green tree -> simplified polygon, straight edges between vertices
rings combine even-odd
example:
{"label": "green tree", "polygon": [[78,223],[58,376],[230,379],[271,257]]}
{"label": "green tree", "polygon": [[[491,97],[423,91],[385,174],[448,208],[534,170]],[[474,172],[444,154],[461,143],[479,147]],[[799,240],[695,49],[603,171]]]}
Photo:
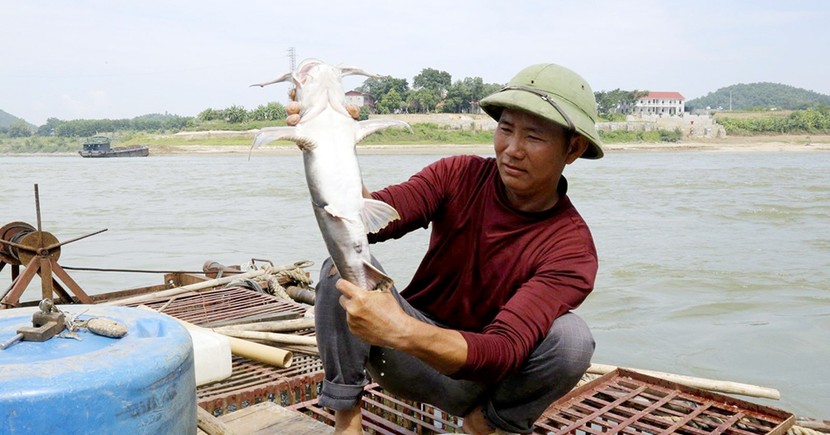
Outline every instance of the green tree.
{"label": "green tree", "polygon": [[499,91],[505,86],[501,84],[491,83],[490,84],[486,84],[484,85],[482,97],[480,99],[490,95]]}
{"label": "green tree", "polygon": [[247,112],[245,108],[237,105],[234,105],[223,110],[223,117],[227,122],[232,123],[241,123],[246,121],[247,117]]}
{"label": "green tree", "polygon": [[37,132],[37,136],[48,136],[55,135],[58,126],[64,122],[54,117],[50,117],[52,118],[48,118],[45,124],[38,127]]}
{"label": "green tree", "polygon": [[15,138],[24,137],[28,137],[32,136],[33,132],[31,127],[22,119],[19,119],[14,122],[8,127],[8,133],[9,137]]}
{"label": "green tree", "polygon": [[205,122],[211,121],[218,120],[222,119],[222,112],[211,108],[207,108],[201,112],[197,116],[198,120]]}
{"label": "green tree", "polygon": [[355,90],[369,95],[376,103],[392,90],[396,91],[399,98],[406,99],[409,89],[408,83],[406,79],[401,79],[388,76],[384,76],[380,77],[373,77],[366,79],[362,85]]}
{"label": "green tree", "polygon": [[434,90],[442,94],[448,90],[452,83],[452,76],[447,72],[430,68],[426,68],[413,78],[413,83],[414,89],[421,89],[421,88]]}
{"label": "green tree", "polygon": [[184,117],[176,115],[170,115],[165,117],[163,121],[162,127],[166,130],[179,131],[189,126],[193,125],[193,117]]}
{"label": "green tree", "polygon": [[600,117],[607,118],[614,114],[622,114],[626,113],[633,107],[637,100],[648,94],[648,91],[641,91],[637,90],[631,91],[626,91],[618,88],[611,91],[603,91],[595,92],[595,96],[597,104],[597,109]]}
{"label": "green tree", "polygon": [[266,105],[260,105],[248,114],[250,120],[267,121],[273,121],[286,118],[286,111],[284,106],[277,102],[271,102]]}
{"label": "green tree", "polygon": [[460,113],[467,113],[471,112],[478,107],[478,102],[483,98],[499,90],[502,86],[498,84],[485,84],[482,78],[478,77],[471,78],[467,77],[460,81],[456,81],[449,89],[442,108],[443,112]]}
{"label": "green tree", "polygon": [[[130,123],[131,129],[141,131],[158,131],[163,130],[163,119],[159,116],[146,115],[138,117],[132,119]],[[117,130],[121,130],[119,127]]]}
{"label": "green tree", "polygon": [[428,113],[433,111],[441,100],[439,92],[431,89],[422,88],[410,92],[406,102],[409,110],[415,113]]}
{"label": "green tree", "polygon": [[402,107],[403,100],[398,92],[394,88],[381,97],[381,98],[376,104],[376,110],[380,113],[387,114],[391,113],[395,113]]}

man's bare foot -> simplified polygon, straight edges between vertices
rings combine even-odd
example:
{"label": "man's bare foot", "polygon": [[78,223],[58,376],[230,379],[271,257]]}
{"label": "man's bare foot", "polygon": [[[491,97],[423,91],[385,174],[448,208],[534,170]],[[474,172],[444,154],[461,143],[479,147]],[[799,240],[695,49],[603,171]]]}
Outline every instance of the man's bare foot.
{"label": "man's bare foot", "polygon": [[360,405],[359,405],[351,409],[335,411],[335,426],[334,435],[358,435],[362,434],[362,418]]}
{"label": "man's bare foot", "polygon": [[465,433],[472,435],[488,435],[494,432],[495,428],[488,423],[480,407],[477,407],[463,417],[463,424],[462,428]]}

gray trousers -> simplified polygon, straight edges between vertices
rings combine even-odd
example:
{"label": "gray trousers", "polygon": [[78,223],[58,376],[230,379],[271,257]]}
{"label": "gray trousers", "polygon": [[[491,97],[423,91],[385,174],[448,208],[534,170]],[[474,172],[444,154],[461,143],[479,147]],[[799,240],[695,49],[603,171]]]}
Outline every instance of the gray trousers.
{"label": "gray trousers", "polygon": [[[324,262],[316,290],[315,311],[316,336],[325,373],[319,405],[336,410],[350,409],[358,405],[368,380],[366,372],[387,391],[399,397],[431,404],[454,416],[464,416],[479,405],[485,417],[492,425],[509,432],[529,433],[534,423],[550,404],[573,388],[588,368],[595,346],[593,338],[585,322],[575,314],[568,313],[556,319],[546,337],[532,353],[520,371],[497,383],[489,384],[453,379],[438,372],[420,360],[402,351],[368,345],[351,334],[347,325],[345,312],[339,303],[340,292],[334,286],[340,275],[330,275],[332,264],[330,259]],[[406,313],[424,322],[442,326],[415,309],[393,287],[392,292]]]}

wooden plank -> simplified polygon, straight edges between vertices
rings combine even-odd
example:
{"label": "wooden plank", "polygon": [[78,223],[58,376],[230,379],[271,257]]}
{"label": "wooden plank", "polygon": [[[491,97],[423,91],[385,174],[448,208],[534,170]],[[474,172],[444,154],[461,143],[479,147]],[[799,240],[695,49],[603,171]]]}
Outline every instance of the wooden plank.
{"label": "wooden plank", "polygon": [[254,435],[287,434],[302,435],[333,434],[334,428],[316,420],[302,413],[284,408],[272,402],[263,402],[225,415],[220,418],[230,429],[239,434]]}

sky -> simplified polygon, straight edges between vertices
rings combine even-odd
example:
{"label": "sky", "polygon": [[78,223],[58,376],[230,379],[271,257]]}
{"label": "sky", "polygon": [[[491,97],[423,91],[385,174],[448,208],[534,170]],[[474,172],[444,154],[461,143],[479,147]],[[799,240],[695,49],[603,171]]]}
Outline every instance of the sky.
{"label": "sky", "polygon": [[[558,63],[581,74],[596,91],[619,89],[628,90],[678,91],[689,100],[737,83],[775,82],[830,95],[830,1],[705,0],[683,1],[631,0],[535,1],[513,0],[427,0],[277,1],[269,0],[212,1],[0,0],[0,109],[38,126],[48,119],[122,119],[158,112],[194,117],[207,108],[223,109],[237,104],[250,110],[274,100],[286,104],[288,83],[261,88],[248,86],[277,77],[289,70],[289,48],[294,47],[297,63],[306,58],[316,58],[332,64],[359,67],[372,73],[406,79],[408,83],[426,67],[450,73],[453,81],[479,76],[487,83],[505,83],[522,68],[535,63]],[[348,89],[359,86],[364,78],[346,77],[343,85]]]}

